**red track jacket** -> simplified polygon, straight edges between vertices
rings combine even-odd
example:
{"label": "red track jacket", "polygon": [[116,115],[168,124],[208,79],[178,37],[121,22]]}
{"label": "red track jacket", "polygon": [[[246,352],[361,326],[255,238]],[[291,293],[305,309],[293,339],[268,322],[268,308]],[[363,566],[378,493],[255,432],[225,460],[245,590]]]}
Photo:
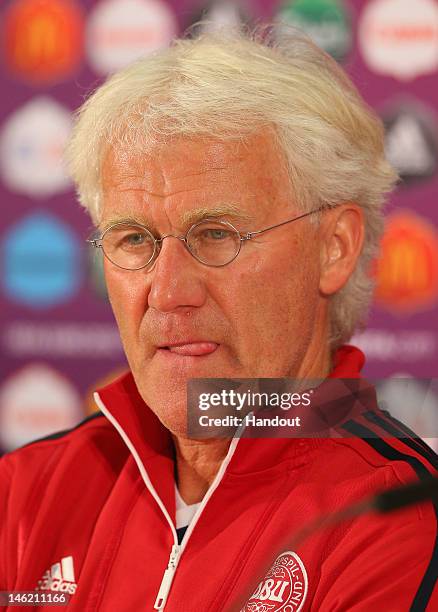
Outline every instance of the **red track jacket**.
{"label": "red track jacket", "polygon": [[[334,511],[376,492],[435,473],[436,455],[422,442],[406,431],[404,439],[397,439],[403,426],[371,404],[345,426],[358,437],[314,439],[234,439],[218,474],[179,546],[175,530],[174,458],[169,434],[139,396],[130,373],[98,392],[100,411],[73,429],[30,444],[5,456],[0,462],[0,590],[71,593],[68,610],[82,612],[99,610],[136,612],[163,608],[168,612],[279,612],[318,611],[390,612],[438,610],[438,594],[435,588],[438,562],[437,511],[429,502],[384,516],[367,514],[315,533],[291,549],[292,536],[309,521],[323,513]],[[364,358],[359,350],[346,346],[337,353],[337,366],[332,376],[357,377]],[[366,437],[372,429],[376,437]]]}

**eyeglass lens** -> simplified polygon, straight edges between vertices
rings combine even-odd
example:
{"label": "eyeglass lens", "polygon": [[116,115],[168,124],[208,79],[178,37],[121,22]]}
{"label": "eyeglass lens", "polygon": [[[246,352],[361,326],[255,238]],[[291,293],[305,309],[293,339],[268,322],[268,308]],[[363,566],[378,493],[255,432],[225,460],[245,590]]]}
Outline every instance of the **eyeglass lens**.
{"label": "eyeglass lens", "polygon": [[[158,249],[155,245],[155,238],[146,228],[135,224],[121,223],[113,226],[105,232],[102,238],[102,248],[107,258],[116,265],[122,268],[134,270],[142,268],[152,261]],[[231,262],[238,254],[240,247],[240,236],[237,230],[225,222],[218,222],[205,220],[195,225],[189,231],[186,238],[186,246],[195,258],[207,265],[216,266],[221,266]]]}

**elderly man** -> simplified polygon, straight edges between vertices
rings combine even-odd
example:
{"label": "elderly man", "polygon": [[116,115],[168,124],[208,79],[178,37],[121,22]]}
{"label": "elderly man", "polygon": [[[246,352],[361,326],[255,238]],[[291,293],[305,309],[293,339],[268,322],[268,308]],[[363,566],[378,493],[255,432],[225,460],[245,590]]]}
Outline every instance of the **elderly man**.
{"label": "elderly man", "polygon": [[364,515],[311,534],[294,545],[294,536],[308,521],[352,504],[379,491],[432,474],[437,461],[432,451],[369,401],[345,426],[348,437],[191,437],[187,427],[187,380],[203,378],[358,379],[364,358],[360,350],[344,345],[366,314],[371,292],[369,264],[376,253],[382,225],[382,203],[397,177],[384,158],[382,126],[335,62],[296,31],[280,37],[266,31],[251,36],[238,33],[210,34],[181,42],[114,75],[87,100],[80,112],[68,154],[80,199],[99,229],[91,242],[102,251],[108,292],[131,371],[95,395],[100,411],[74,429],[33,443],[5,457],[1,464],[0,590],[35,590],[40,597],[68,593],[70,610],[267,611],[391,611],[436,609],[437,519],[433,504],[426,503],[386,516]]}

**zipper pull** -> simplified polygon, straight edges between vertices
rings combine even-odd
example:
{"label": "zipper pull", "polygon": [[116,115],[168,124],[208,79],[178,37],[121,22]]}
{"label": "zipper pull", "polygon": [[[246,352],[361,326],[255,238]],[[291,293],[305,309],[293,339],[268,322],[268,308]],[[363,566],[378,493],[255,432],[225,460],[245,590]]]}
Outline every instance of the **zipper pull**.
{"label": "zipper pull", "polygon": [[154,609],[157,610],[163,610],[165,606],[166,602],[172,583],[176,569],[179,558],[180,546],[177,545],[173,545],[169,560],[168,566],[164,573],[163,577],[157,597],[155,602]]}

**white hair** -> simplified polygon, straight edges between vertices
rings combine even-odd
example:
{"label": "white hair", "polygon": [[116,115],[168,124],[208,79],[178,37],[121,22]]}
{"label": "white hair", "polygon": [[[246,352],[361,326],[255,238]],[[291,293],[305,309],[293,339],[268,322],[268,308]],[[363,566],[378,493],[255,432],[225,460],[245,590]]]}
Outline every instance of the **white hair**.
{"label": "white hair", "polygon": [[330,300],[330,340],[332,349],[349,339],[357,327],[364,322],[372,295],[373,284],[369,272],[370,261],[377,255],[383,224],[382,210],[386,194],[394,187],[397,175],[384,156],[384,134],[381,121],[365,103],[345,73],[336,62],[299,31],[293,28],[264,27],[250,32],[239,30],[220,31],[175,41],[171,47],[140,60],[112,76],[92,94],[78,111],[76,124],[67,151],[67,161],[78,191],[79,200],[88,210],[95,224],[100,221],[101,201],[101,165],[109,145],[124,142],[133,146],[174,135],[207,136],[223,139],[241,139],[263,128],[270,128],[274,139],[283,151],[297,204],[304,212],[320,206],[331,206],[353,201],[362,207],[365,220],[365,243],[355,270],[345,286]]}

